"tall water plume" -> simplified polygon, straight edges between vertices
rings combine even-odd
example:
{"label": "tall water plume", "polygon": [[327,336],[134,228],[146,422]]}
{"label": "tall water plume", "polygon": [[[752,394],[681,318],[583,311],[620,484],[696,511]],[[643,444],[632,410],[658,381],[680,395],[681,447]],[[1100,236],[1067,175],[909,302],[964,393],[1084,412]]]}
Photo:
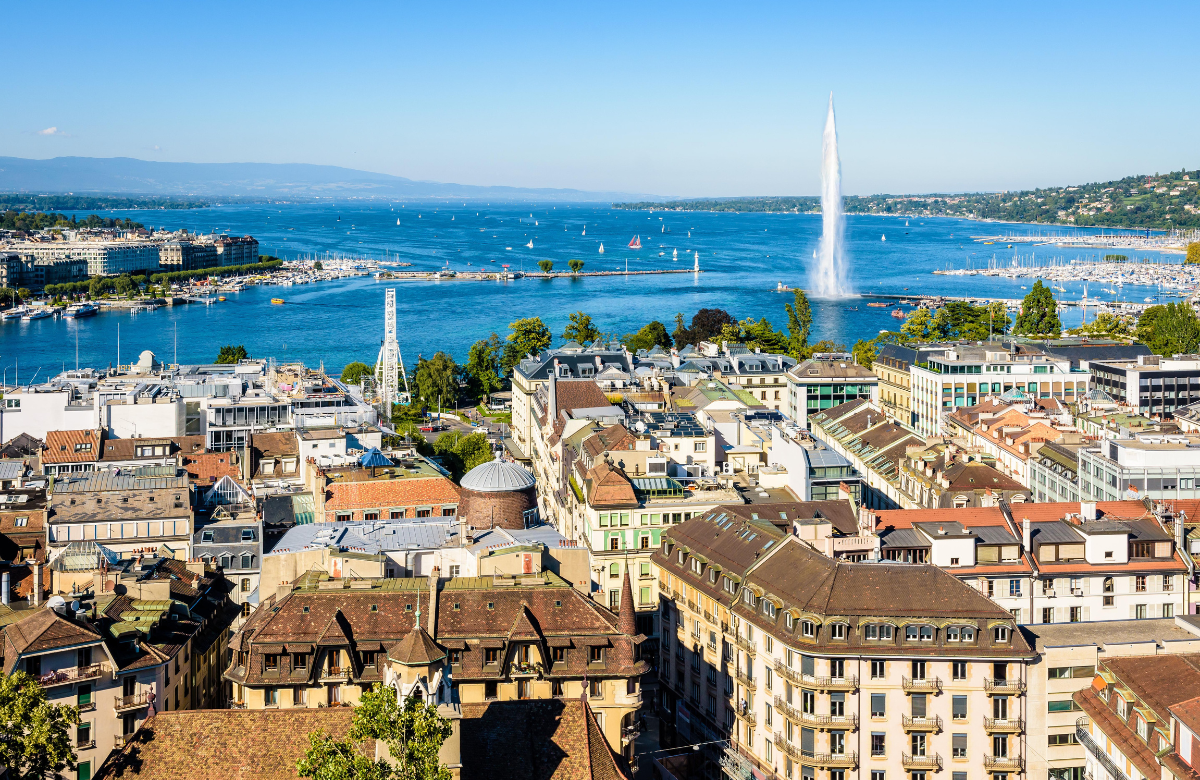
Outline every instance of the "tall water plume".
{"label": "tall water plume", "polygon": [[836,127],[833,97],[831,92],[822,145],[822,185],[821,202],[823,229],[817,254],[817,263],[813,273],[811,285],[815,297],[838,298],[849,295],[849,288],[846,278],[846,267],[844,251],[844,221]]}

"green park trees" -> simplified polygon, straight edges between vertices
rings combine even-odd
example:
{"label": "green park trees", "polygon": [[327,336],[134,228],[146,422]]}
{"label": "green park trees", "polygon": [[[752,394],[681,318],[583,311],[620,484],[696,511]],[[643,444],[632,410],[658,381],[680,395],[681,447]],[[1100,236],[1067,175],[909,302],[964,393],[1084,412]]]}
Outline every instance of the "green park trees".
{"label": "green park trees", "polygon": [[249,357],[246,348],[242,345],[225,345],[220,348],[219,353],[215,361],[216,364],[234,364]]}
{"label": "green park trees", "polygon": [[502,384],[500,361],[504,345],[499,336],[493,332],[489,338],[476,341],[469,349],[467,362],[464,368],[470,392],[475,397],[485,396],[500,389]]}
{"label": "green park trees", "polygon": [[440,410],[444,406],[454,405],[458,397],[460,374],[460,370],[451,356],[447,352],[439,351],[430,360],[419,356],[414,381],[417,397],[428,405],[435,406]]}
{"label": "green park trees", "polygon": [[538,261],[538,265],[542,272],[547,274],[551,272],[553,268],[553,261],[547,259],[543,259]]}
{"label": "green park trees", "polygon": [[501,362],[504,376],[509,375],[514,367],[529,354],[539,354],[552,344],[552,333],[539,317],[529,317],[516,320],[509,325],[510,333],[507,338]]}
{"label": "green park trees", "polygon": [[354,361],[345,366],[341,375],[342,381],[350,385],[359,385],[363,378],[373,376],[375,368],[359,361]]}
{"label": "green park trees", "polygon": [[70,727],[80,722],[79,712],[75,707],[49,704],[43,687],[31,676],[22,671],[9,675],[0,674],[0,770],[7,769],[6,777],[12,780],[42,780],[76,768],[76,756],[72,747]]}
{"label": "green park trees", "polygon": [[1039,280],[1025,297],[1013,332],[1019,335],[1042,336],[1059,336],[1063,328],[1057,312],[1057,303],[1050,289]]}
{"label": "green park trees", "polygon": [[1191,354],[1200,351],[1200,322],[1194,309],[1185,303],[1172,302],[1165,305],[1152,306],[1145,310],[1137,322],[1136,334],[1137,340],[1147,345],[1154,353],[1168,357],[1177,354]]}
{"label": "green park trees", "polygon": [[577,311],[570,314],[568,323],[562,335],[563,341],[573,341],[581,345],[587,345],[599,338],[601,334],[599,329],[595,326],[591,317],[582,311]]}
{"label": "green park trees", "polygon": [[650,350],[657,347],[669,350],[672,346],[672,340],[663,323],[658,321],[651,321],[635,333],[626,335],[622,340],[628,349],[635,354],[641,350]]}
{"label": "green park trees", "polygon": [[808,343],[813,317],[810,303],[804,291],[798,288],[794,292],[794,298],[793,303],[785,304],[788,320],[787,327],[788,331],[787,352],[793,358],[799,360],[807,358]]}
{"label": "green park trees", "polygon": [[568,266],[573,273],[577,274],[581,272],[585,264],[583,260],[579,259],[570,259],[568,262]]}

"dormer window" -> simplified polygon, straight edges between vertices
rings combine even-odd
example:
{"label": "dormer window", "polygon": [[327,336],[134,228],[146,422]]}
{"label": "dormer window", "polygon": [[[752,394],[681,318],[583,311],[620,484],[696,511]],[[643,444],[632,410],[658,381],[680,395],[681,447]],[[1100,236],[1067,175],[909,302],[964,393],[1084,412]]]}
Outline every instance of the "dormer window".
{"label": "dormer window", "polygon": [[993,641],[999,643],[1008,643],[1010,640],[1010,628],[1006,625],[995,626],[993,630]]}
{"label": "dormer window", "polygon": [[691,568],[695,574],[703,574],[703,565],[700,560],[696,558],[691,558]]}
{"label": "dormer window", "polygon": [[686,556],[683,550],[679,550],[677,554],[677,560],[680,565],[684,564]]}
{"label": "dormer window", "polygon": [[202,532],[201,542],[207,544],[213,543],[214,538],[212,530],[207,530]]}
{"label": "dormer window", "polygon": [[843,623],[833,623],[829,625],[829,635],[831,639],[838,640],[845,640],[847,637],[847,624]]}
{"label": "dormer window", "polygon": [[865,639],[873,641],[892,641],[894,637],[894,626],[885,623],[883,624],[869,624],[865,626],[864,631]]}
{"label": "dormer window", "polygon": [[795,620],[794,616],[790,613],[785,613],[785,625],[788,631],[794,631]]}
{"label": "dormer window", "polygon": [[801,633],[804,638],[815,638],[816,630],[816,626],[814,622],[809,620],[801,620]]}
{"label": "dormer window", "polygon": [[716,583],[717,579],[717,573],[716,569],[710,568],[709,573],[709,579],[710,583]]}
{"label": "dormer window", "polygon": [[975,628],[972,626],[951,626],[946,628],[945,633],[945,640],[948,642],[958,642],[973,643],[975,639]]}
{"label": "dormer window", "polygon": [[767,617],[773,619],[776,615],[776,606],[768,600],[764,599],[762,603],[762,611]]}
{"label": "dormer window", "polygon": [[737,587],[735,582],[729,577],[727,576],[723,578],[723,587],[725,591],[731,594],[736,594]]}
{"label": "dormer window", "polygon": [[748,589],[743,589],[743,599],[744,603],[752,607],[755,605],[755,597],[752,591]]}

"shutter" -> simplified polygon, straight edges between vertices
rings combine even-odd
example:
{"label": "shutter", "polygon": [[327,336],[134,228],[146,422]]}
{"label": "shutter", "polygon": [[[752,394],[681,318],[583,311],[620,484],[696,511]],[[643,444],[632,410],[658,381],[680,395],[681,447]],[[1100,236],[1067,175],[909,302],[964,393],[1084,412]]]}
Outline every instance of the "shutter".
{"label": "shutter", "polygon": [[1083,621],[1088,623],[1091,619],[1090,610],[1090,606],[1083,606]]}
{"label": "shutter", "polygon": [[1082,588],[1084,595],[1091,595],[1091,586],[1090,588],[1091,581],[1091,577],[1082,577]]}
{"label": "shutter", "polygon": [[954,733],[952,739],[952,746],[955,750],[955,753],[961,752],[965,754],[967,747],[967,734],[963,733]]}
{"label": "shutter", "polygon": [[1015,545],[1002,545],[1001,556],[1002,560],[1017,560],[1019,556],[1019,546]]}
{"label": "shutter", "polygon": [[1147,591],[1153,593],[1161,591],[1161,578],[1151,575],[1147,575]]}
{"label": "shutter", "polygon": [[1058,623],[1068,622],[1069,618],[1069,607],[1054,607],[1055,617],[1055,622]]}
{"label": "shutter", "polygon": [[1136,616],[1135,611],[1135,605],[1130,604],[1129,607],[1129,619],[1135,619]]}
{"label": "shutter", "polygon": [[1150,604],[1147,608],[1147,613],[1149,618],[1156,618],[1160,617],[1161,613],[1161,609],[1160,605],[1156,604]]}
{"label": "shutter", "polygon": [[1154,546],[1155,552],[1155,557],[1162,558],[1171,557],[1171,542],[1167,541],[1157,541]]}

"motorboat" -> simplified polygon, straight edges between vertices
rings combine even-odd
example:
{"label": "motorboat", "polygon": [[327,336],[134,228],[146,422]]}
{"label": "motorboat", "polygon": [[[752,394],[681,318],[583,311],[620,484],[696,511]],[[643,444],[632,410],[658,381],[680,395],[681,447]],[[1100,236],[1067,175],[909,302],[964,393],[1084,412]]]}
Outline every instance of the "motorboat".
{"label": "motorboat", "polygon": [[99,308],[91,303],[82,303],[73,305],[68,307],[64,314],[65,317],[75,319],[93,316],[99,313]]}

